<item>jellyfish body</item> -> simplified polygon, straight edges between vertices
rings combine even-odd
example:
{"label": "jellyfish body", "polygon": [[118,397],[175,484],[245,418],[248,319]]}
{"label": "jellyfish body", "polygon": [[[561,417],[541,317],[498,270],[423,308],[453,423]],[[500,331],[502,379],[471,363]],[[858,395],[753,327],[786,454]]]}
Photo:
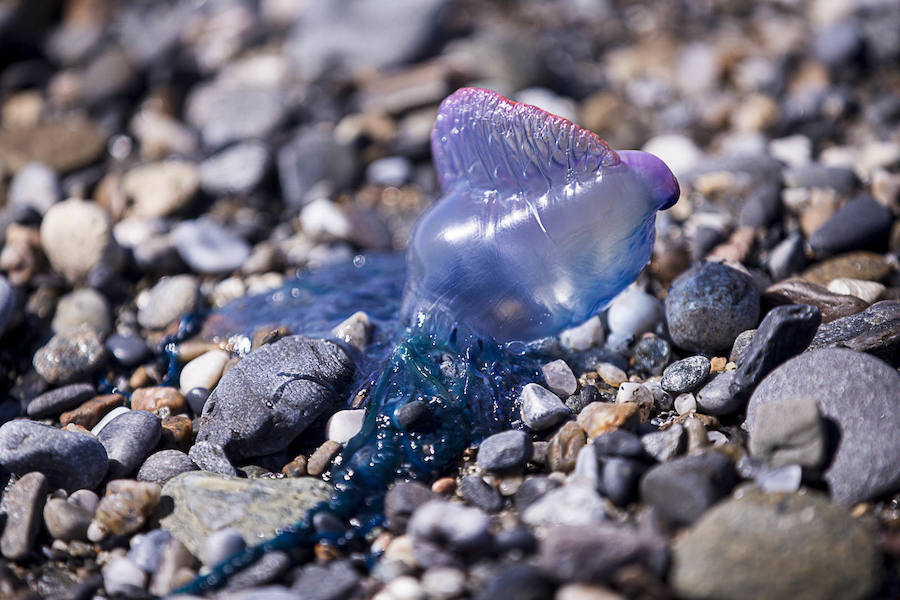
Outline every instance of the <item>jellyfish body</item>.
{"label": "jellyfish body", "polygon": [[409,272],[404,300],[404,312],[412,315],[446,311],[450,318],[500,342],[526,341],[552,335],[597,313],[632,281],[651,257],[656,211],[670,207],[678,199],[679,187],[672,173],[657,157],[641,152],[614,152],[596,135],[534,106],[512,102],[490,90],[463,88],[443,101],[432,134],[432,150],[444,195],[416,224],[408,249]]}

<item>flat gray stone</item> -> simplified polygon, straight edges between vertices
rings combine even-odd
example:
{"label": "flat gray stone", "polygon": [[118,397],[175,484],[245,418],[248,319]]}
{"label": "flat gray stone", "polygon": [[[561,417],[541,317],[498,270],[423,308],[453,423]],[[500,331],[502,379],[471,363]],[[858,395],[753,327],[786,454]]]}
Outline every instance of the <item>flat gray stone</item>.
{"label": "flat gray stone", "polygon": [[195,556],[200,554],[204,540],[213,532],[227,527],[238,530],[248,545],[254,545],[275,535],[279,529],[295,523],[306,516],[307,510],[330,498],[333,490],[329,484],[310,477],[275,479],[244,479],[200,471],[179,474],[163,485],[163,503],[172,502],[172,513],[161,519],[160,525],[186,546]]}
{"label": "flat gray stone", "polygon": [[747,425],[752,439],[764,422],[757,418],[762,405],[774,403],[789,407],[791,401],[802,397],[814,400],[825,421],[828,446],[836,448],[824,475],[833,500],[840,504],[849,505],[900,489],[900,446],[897,442],[897,433],[900,429],[900,374],[887,364],[869,355],[840,348],[826,348],[807,352],[788,361],[773,371],[759,384],[751,397],[747,411]]}
{"label": "flat gray stone", "polygon": [[170,479],[179,474],[186,472],[198,470],[198,467],[186,453],[174,449],[167,449],[152,454],[143,462],[135,478],[140,481],[151,481],[163,485]]}
{"label": "flat gray stone", "polygon": [[144,410],[130,410],[113,419],[102,428],[97,437],[106,450],[109,458],[108,478],[113,479],[125,478],[133,474],[156,446],[161,436],[162,430],[159,418],[152,413]]}
{"label": "flat gray stone", "polygon": [[274,453],[287,447],[307,426],[324,413],[337,407],[343,400],[342,393],[350,383],[355,370],[354,362],[339,345],[331,341],[294,336],[288,336],[251,352],[225,374],[204,405],[197,441],[205,441],[221,446],[232,460]]}
{"label": "flat gray stone", "polygon": [[3,532],[0,538],[0,551],[5,558],[12,560],[21,560],[27,557],[30,553],[42,521],[41,517],[48,490],[46,477],[37,471],[23,476],[6,490],[3,496],[4,507],[7,517]]}

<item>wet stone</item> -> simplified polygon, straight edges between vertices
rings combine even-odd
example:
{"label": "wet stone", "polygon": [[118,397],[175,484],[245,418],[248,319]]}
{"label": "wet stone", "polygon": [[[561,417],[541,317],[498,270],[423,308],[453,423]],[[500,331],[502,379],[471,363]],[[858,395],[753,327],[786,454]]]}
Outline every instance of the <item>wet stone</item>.
{"label": "wet stone", "polygon": [[745,396],[770,372],[779,365],[807,348],[821,322],[821,314],[815,306],[800,304],[796,305],[777,307],[768,312],[757,329],[749,345],[742,354],[740,363],[736,369],[732,383],[734,395]]}
{"label": "wet stone", "polygon": [[96,437],[106,449],[109,460],[108,477],[112,479],[119,479],[129,476],[134,473],[156,446],[161,436],[161,428],[159,419],[153,414],[144,410],[131,410],[110,421]]}
{"label": "wet stone", "polygon": [[711,506],[729,493],[737,482],[738,477],[731,460],[724,455],[714,451],[707,451],[700,454],[678,458],[656,466],[649,470],[643,478],[640,485],[641,497],[643,501],[656,509],[662,517],[676,525],[685,525],[695,522]]}
{"label": "wet stone", "polygon": [[665,368],[669,363],[671,356],[671,348],[669,343],[664,339],[653,334],[648,333],[641,337],[632,349],[632,356],[634,360],[634,368],[643,373],[653,376],[662,374]]}
{"label": "wet stone", "polygon": [[35,369],[44,380],[51,384],[64,384],[89,376],[99,367],[105,357],[105,350],[99,333],[89,326],[85,325],[78,328],[58,333],[35,353],[33,363]]}
{"label": "wet stone", "polygon": [[106,474],[108,461],[105,449],[100,442],[90,435],[65,431],[26,420],[16,420],[5,423],[0,429],[0,465],[12,473],[20,475],[33,471],[39,471],[45,475],[51,489],[63,488],[68,491],[96,487]]}
{"label": "wet stone", "polygon": [[788,304],[803,304],[815,306],[819,309],[823,323],[829,323],[835,320],[861,312],[867,308],[867,304],[857,297],[844,294],[836,294],[821,286],[799,279],[792,279],[776,283],[766,289],[762,297],[768,303],[777,305]]}
{"label": "wet stone", "polygon": [[3,499],[7,518],[0,541],[0,552],[5,558],[15,561],[25,559],[30,553],[41,524],[41,517],[48,489],[47,477],[38,472],[32,472],[24,475],[4,492]]}
{"label": "wet stone", "polygon": [[[524,386],[520,396],[522,421],[530,428],[536,431],[541,431],[551,427],[571,416],[571,411],[559,398],[556,394],[537,384],[531,383]],[[572,375],[572,391],[574,391],[576,383]]]}
{"label": "wet stone", "polygon": [[676,345],[698,352],[711,352],[728,350],[739,333],[756,326],[759,313],[759,295],[751,278],[735,269],[716,263],[704,263],[690,269],[675,280],[666,299],[666,316],[671,336]]}
{"label": "wet stone", "polygon": [[531,440],[524,431],[506,431],[489,436],[483,441],[479,447],[477,455],[477,464],[483,469],[494,472],[514,471],[522,469],[531,456],[532,452]]}
{"label": "wet stone", "polygon": [[830,347],[842,347],[861,352],[882,350],[889,351],[900,342],[900,300],[885,300],[872,305],[862,312],[833,321],[820,327],[809,346],[812,349]]}
{"label": "wet stone", "polygon": [[832,499],[839,504],[850,505],[900,489],[900,448],[894,441],[894,435],[900,425],[900,375],[889,365],[869,355],[840,348],[826,348],[806,352],[788,361],[769,374],[754,391],[747,409],[747,427],[752,440],[759,427],[769,425],[765,417],[758,421],[759,411],[767,405],[789,406],[800,398],[814,400],[824,421],[828,447],[833,447],[824,474]]}
{"label": "wet stone", "polygon": [[[204,405],[197,441],[208,441],[222,446],[232,458],[264,455],[283,449],[317,417],[338,404],[342,399],[341,394],[349,383],[355,370],[353,362],[340,346],[331,341],[290,336],[267,344],[250,353],[226,373]],[[329,387],[325,387],[315,381],[325,382]]]}
{"label": "wet stone", "polygon": [[194,415],[200,415],[207,400],[210,394],[209,388],[201,387],[192,387],[184,395],[185,399]]}
{"label": "wet stone", "polygon": [[503,502],[498,491],[479,477],[475,476],[466,476],[461,479],[458,488],[460,494],[465,501],[489,513],[497,512],[502,506]]}
{"label": "wet stone", "polygon": [[198,470],[197,466],[186,453],[173,449],[168,449],[159,451],[147,457],[139,469],[135,479],[139,481],[150,481],[162,485],[177,475],[190,471]]}
{"label": "wet stone", "polygon": [[801,599],[832,600],[868,597],[880,584],[880,558],[870,534],[864,524],[817,493],[789,494],[768,494],[747,489],[740,497],[726,501],[712,509],[675,543],[671,581],[678,596],[693,598],[733,598],[739,600],[764,597],[776,600]]}
{"label": "wet stone", "polygon": [[310,456],[307,463],[307,471],[309,475],[315,476],[319,476],[327,471],[335,457],[339,454],[342,447],[340,443],[332,440],[327,440],[314,451]]}
{"label": "wet stone", "polygon": [[663,390],[673,394],[677,394],[694,391],[704,382],[709,375],[710,367],[710,360],[704,356],[698,355],[680,360],[668,366],[664,372],[660,384]]}
{"label": "wet stone", "polygon": [[79,405],[96,394],[93,384],[83,383],[76,383],[63,386],[37,396],[29,402],[27,409],[28,416],[35,419],[39,419],[54,416]]}

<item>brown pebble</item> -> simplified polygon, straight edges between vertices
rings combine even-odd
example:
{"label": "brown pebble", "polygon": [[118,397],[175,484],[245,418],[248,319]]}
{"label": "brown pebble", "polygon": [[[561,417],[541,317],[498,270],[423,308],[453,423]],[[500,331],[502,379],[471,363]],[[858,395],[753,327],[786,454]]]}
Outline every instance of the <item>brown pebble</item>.
{"label": "brown pebble", "polygon": [[821,286],[826,286],[834,279],[843,277],[873,281],[880,281],[888,276],[893,271],[893,267],[883,255],[865,251],[858,251],[840,255],[823,261],[813,266],[803,273],[803,279]]}
{"label": "brown pebble", "polygon": [[90,430],[80,425],[73,423],[71,423],[63,427],[64,430],[69,432],[86,434],[88,435],[92,435]]}
{"label": "brown pebble", "polygon": [[307,475],[307,458],[301,454],[282,467],[281,472],[288,477],[301,477]]}
{"label": "brown pebble", "polygon": [[192,437],[192,430],[193,422],[188,416],[182,414],[178,415],[174,415],[163,418],[161,423],[162,429],[162,433],[158,449],[174,449],[187,452],[191,445]]}
{"label": "brown pebble", "polygon": [[11,284],[20,286],[29,282],[32,278],[45,264],[44,256],[41,247],[40,236],[38,228],[28,227],[15,223],[7,225],[5,243],[0,254],[0,267],[6,275]]}
{"label": "brown pebble", "polygon": [[263,345],[272,343],[290,334],[290,330],[283,326],[272,328],[270,327],[258,329],[254,334],[251,349],[252,351]]}
{"label": "brown pebble", "polygon": [[124,396],[117,394],[108,394],[94,397],[72,410],[65,412],[60,415],[60,422],[64,427],[70,424],[74,424],[79,425],[87,429],[91,429],[110,411],[114,408],[124,405]]}
{"label": "brown pebble", "polygon": [[[188,362],[196,358],[209,351],[222,349],[219,345],[215,343],[198,340],[189,340],[179,344],[177,350],[178,360],[183,363]],[[178,321],[176,321],[174,324],[177,332]]]}
{"label": "brown pebble", "polygon": [[822,323],[826,323],[861,312],[867,308],[867,303],[861,299],[851,295],[833,293],[823,286],[799,279],[788,279],[769,286],[763,294],[762,299],[772,305],[795,304],[806,304],[816,306],[820,311],[822,318]]}
{"label": "brown pebble", "polygon": [[325,543],[317,543],[314,548],[314,553],[317,559],[318,560],[324,562],[330,562],[339,558],[340,554],[339,550],[333,546]]}
{"label": "brown pebble", "polygon": [[697,451],[709,445],[709,441],[706,428],[702,420],[695,414],[691,414],[684,420],[683,425],[687,434],[687,449],[688,453]]}
{"label": "brown pebble", "polygon": [[633,430],[640,423],[640,405],[636,402],[616,403],[612,404],[603,402],[592,402],[581,411],[577,418],[577,422],[590,438],[594,438],[601,434],[621,428]]}
{"label": "brown pebble", "polygon": [[719,260],[724,259],[738,262],[742,262],[749,254],[753,247],[755,240],[755,229],[751,227],[740,227],[733,232],[728,241],[715,247],[707,256],[707,260]]}
{"label": "brown pebble", "polygon": [[307,473],[312,476],[317,477],[326,471],[332,460],[340,451],[342,447],[340,443],[332,440],[328,440],[316,449],[309,458],[307,464]]}
{"label": "brown pebble", "polygon": [[142,365],[137,367],[130,377],[129,380],[129,387],[132,389],[137,389],[151,385],[155,382],[149,369],[146,366]]}
{"label": "brown pebble", "polygon": [[99,157],[106,148],[106,134],[98,125],[82,116],[73,116],[39,123],[29,127],[0,129],[0,163],[16,171],[26,164],[33,161],[41,162],[58,172],[65,173],[89,164]]}
{"label": "brown pebble", "polygon": [[720,373],[724,371],[728,360],[724,357],[714,357],[710,359],[710,372]]}
{"label": "brown pebble", "polygon": [[158,483],[123,479],[111,481],[107,484],[106,493],[100,501],[94,514],[94,519],[88,532],[89,539],[96,542],[111,534],[115,536],[132,533],[140,529],[159,502],[162,488]]}
{"label": "brown pebble", "polygon": [[443,477],[434,482],[431,487],[431,491],[439,494],[446,495],[454,493],[456,488],[456,480],[452,477]]}
{"label": "brown pebble", "polygon": [[579,452],[587,444],[587,437],[585,432],[577,423],[570,421],[562,425],[549,441],[546,461],[551,471],[557,471],[567,473],[574,469],[576,458]]}
{"label": "brown pebble", "polygon": [[135,389],[132,395],[131,405],[133,410],[145,410],[151,412],[156,413],[163,408],[168,408],[171,414],[179,414],[185,412],[187,408],[186,400],[179,390],[173,387],[163,386],[154,386]]}

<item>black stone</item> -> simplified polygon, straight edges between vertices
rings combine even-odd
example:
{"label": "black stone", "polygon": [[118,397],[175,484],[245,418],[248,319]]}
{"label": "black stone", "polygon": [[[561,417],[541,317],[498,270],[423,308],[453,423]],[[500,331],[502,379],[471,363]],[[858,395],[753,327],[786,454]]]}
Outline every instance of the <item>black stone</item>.
{"label": "black stone", "polygon": [[782,207],[780,186],[772,184],[759,186],[748,196],[741,209],[738,220],[739,225],[756,228],[765,228],[774,223],[780,216]]}
{"label": "black stone", "polygon": [[609,432],[603,433],[594,438],[593,444],[597,455],[600,459],[614,456],[639,459],[643,459],[647,458],[644,448],[639,437],[633,433],[621,429],[617,429]]}
{"label": "black stone", "polygon": [[184,472],[198,470],[197,465],[183,452],[173,449],[167,449],[152,454],[143,462],[135,478],[140,481],[151,481],[162,485],[175,476]]}
{"label": "black stone", "polygon": [[475,476],[466,476],[461,479],[459,485],[459,491],[465,501],[489,513],[499,511],[503,504],[503,500],[498,491],[492,486],[486,483],[482,478]]}
{"label": "black stone", "polygon": [[324,565],[312,564],[304,567],[291,589],[298,597],[307,600],[344,600],[350,597],[360,581],[360,576],[348,560],[337,560]]}
{"label": "black stone", "polygon": [[185,395],[185,399],[192,411],[196,415],[201,415],[205,404],[210,395],[210,390],[202,387],[196,387],[189,390]]}
{"label": "black stone", "polygon": [[525,432],[512,430],[498,433],[490,436],[483,441],[478,450],[476,462],[482,468],[488,471],[498,472],[520,470],[530,458],[532,453],[532,447],[531,440]]}
{"label": "black stone", "polygon": [[139,364],[146,358],[149,353],[149,349],[146,344],[141,338],[137,336],[113,334],[108,337],[106,341],[106,349],[115,360],[120,364],[124,366],[134,366]]}
{"label": "black stone", "polygon": [[604,460],[601,474],[600,487],[601,493],[617,506],[625,506],[635,498],[640,477],[647,469],[646,464],[637,460],[620,457],[612,457]]}
{"label": "black stone", "polygon": [[890,356],[900,343],[900,300],[885,300],[873,304],[862,312],[838,319],[820,326],[808,348],[812,349],[830,347],[841,347],[861,352],[883,352]]}
{"label": "black stone", "polygon": [[515,563],[508,566],[503,567],[496,572],[492,573],[484,590],[478,597],[479,600],[506,600],[513,598],[524,600],[542,600],[552,597],[554,586],[540,568],[524,563]]}
{"label": "black stone", "polygon": [[706,380],[710,372],[710,360],[704,356],[699,355],[686,358],[671,364],[664,371],[660,384],[663,390],[673,394],[677,394],[694,391]]}
{"label": "black stone", "polygon": [[668,342],[662,338],[655,335],[645,335],[635,345],[632,351],[632,355],[634,360],[634,369],[650,375],[658,375],[662,373],[671,358],[671,348]]}
{"label": "black stone", "polygon": [[883,249],[887,247],[887,243],[894,218],[891,211],[870,196],[866,195],[850,201],[811,235],[809,241],[812,248],[820,255],[826,255],[860,249]]}
{"label": "black stone", "polygon": [[848,194],[856,188],[858,180],[852,169],[845,167],[830,167],[817,164],[786,169],[783,174],[785,182],[789,187],[802,188],[831,188],[842,194]]}
{"label": "black stone", "polygon": [[426,402],[419,399],[417,399],[403,405],[397,412],[397,421],[400,426],[408,429],[413,428],[417,425],[425,421],[430,416],[430,411]]}
{"label": "black stone", "polygon": [[737,411],[745,405],[747,397],[736,394],[734,385],[735,371],[726,371],[715,375],[697,394],[697,404],[701,413],[713,415],[725,415]]}
{"label": "black stone", "polygon": [[527,477],[522,483],[514,495],[513,500],[516,510],[521,514],[529,506],[551,490],[559,487],[561,483],[554,479],[541,475]]}
{"label": "black stone", "polygon": [[399,534],[405,532],[410,517],[415,510],[424,503],[440,497],[421,483],[409,481],[398,483],[389,489],[385,497],[384,506],[387,527],[393,532]]}
{"label": "black stone", "polygon": [[75,383],[51,390],[40,395],[31,400],[27,407],[27,415],[32,418],[39,419],[58,415],[81,404],[96,394],[95,388],[92,384],[84,383]]}

